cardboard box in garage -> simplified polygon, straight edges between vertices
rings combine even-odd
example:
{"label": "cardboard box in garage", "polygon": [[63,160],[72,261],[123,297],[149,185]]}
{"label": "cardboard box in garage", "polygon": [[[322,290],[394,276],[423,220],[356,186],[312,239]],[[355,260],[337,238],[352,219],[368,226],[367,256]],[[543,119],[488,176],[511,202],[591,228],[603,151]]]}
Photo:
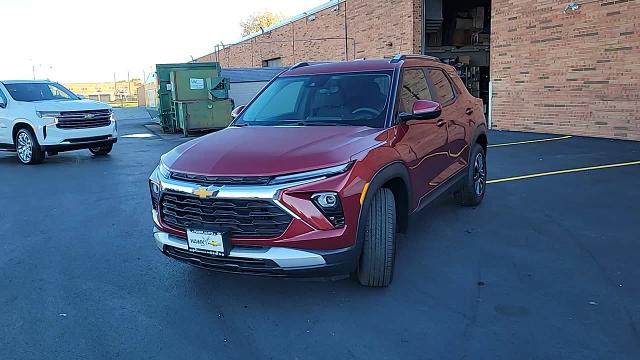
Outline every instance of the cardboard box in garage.
{"label": "cardboard box in garage", "polygon": [[469,30],[456,30],[453,35],[452,44],[452,45],[457,46],[466,46],[471,45],[472,41],[472,32]]}

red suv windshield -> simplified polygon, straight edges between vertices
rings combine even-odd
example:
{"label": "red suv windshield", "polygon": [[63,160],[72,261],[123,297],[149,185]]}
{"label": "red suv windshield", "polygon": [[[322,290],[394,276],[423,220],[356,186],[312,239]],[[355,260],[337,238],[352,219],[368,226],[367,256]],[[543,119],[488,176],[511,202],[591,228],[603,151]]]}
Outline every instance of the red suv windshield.
{"label": "red suv windshield", "polygon": [[238,119],[234,125],[280,126],[284,125],[301,126],[343,125],[356,126],[366,126],[378,128],[384,127],[392,76],[392,71],[380,71],[378,72],[344,73],[310,75],[289,77],[285,76],[278,78],[254,100]]}

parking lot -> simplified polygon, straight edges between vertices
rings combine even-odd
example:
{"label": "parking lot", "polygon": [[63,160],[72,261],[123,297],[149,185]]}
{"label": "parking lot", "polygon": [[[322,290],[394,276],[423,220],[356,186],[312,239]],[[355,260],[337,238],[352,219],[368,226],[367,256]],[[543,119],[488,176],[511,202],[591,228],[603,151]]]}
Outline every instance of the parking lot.
{"label": "parking lot", "polygon": [[523,359],[576,359],[640,359],[640,172],[640,143],[554,135],[499,132],[490,133],[488,193],[484,203],[477,208],[461,208],[444,198],[412,217],[410,231],[399,244],[394,282],[386,289],[363,288],[352,281],[290,280],[211,273],[163,257],[153,242],[147,178],[163,153],[186,140],[180,137],[153,134],[145,125],[151,121],[143,110],[118,111],[120,138],[111,156],[93,159],[87,150],[61,154],[33,167],[19,165],[13,153],[0,154],[0,359],[112,359],[116,358],[273,359]]}

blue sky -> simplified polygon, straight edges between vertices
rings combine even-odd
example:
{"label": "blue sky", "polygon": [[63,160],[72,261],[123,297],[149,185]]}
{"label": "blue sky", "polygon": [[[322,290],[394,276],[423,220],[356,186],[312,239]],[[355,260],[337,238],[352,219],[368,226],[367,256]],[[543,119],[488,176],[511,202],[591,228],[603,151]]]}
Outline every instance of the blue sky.
{"label": "blue sky", "polygon": [[[119,79],[126,79],[128,71],[134,77],[142,77],[143,72],[151,72],[155,63],[180,62],[190,61],[190,56],[197,57],[213,51],[213,45],[222,42],[229,43],[240,38],[240,21],[249,15],[266,9],[289,16],[300,14],[323,3],[328,0],[235,0],[231,1],[199,0],[168,1],[164,0],[112,0],[103,2],[80,0],[0,0],[0,22],[2,26],[0,52],[0,79],[31,79],[34,66],[37,78],[48,78],[61,82],[112,81],[114,72]],[[105,8],[97,4],[109,4]]]}

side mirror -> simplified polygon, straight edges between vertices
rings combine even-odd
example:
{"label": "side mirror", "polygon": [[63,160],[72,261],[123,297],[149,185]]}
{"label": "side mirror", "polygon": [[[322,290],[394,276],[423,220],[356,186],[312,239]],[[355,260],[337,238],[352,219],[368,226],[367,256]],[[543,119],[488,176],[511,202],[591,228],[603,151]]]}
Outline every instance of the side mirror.
{"label": "side mirror", "polygon": [[242,112],[245,109],[246,105],[242,105],[237,107],[231,112],[231,115],[234,119],[238,117]]}
{"label": "side mirror", "polygon": [[442,108],[440,104],[436,102],[428,100],[416,100],[413,105],[412,113],[408,113],[404,112],[399,114],[401,121],[418,120],[428,120],[435,119],[441,116],[442,112]]}
{"label": "side mirror", "polygon": [[6,100],[2,97],[0,97],[0,108],[6,108],[7,105]]}

